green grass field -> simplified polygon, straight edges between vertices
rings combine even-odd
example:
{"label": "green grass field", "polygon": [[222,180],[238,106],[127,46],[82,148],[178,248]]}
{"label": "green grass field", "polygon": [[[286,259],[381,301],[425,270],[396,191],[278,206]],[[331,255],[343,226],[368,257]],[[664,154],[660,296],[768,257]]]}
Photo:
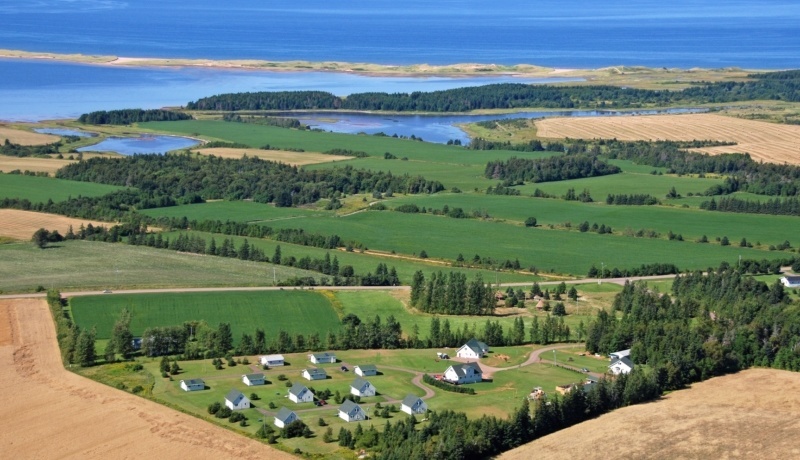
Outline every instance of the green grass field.
{"label": "green grass field", "polygon": [[276,207],[268,204],[245,201],[214,201],[205,203],[141,210],[143,214],[153,217],[160,217],[179,218],[186,217],[190,220],[212,220],[244,222],[263,222],[272,220],[287,219],[299,216],[313,215],[314,211],[298,208]]}
{"label": "green grass field", "polygon": [[128,308],[132,315],[131,331],[138,337],[147,327],[179,325],[192,320],[205,320],[213,329],[221,322],[230,323],[235,343],[245,333],[253,334],[256,328],[262,328],[271,339],[281,330],[294,334],[310,334],[316,332],[323,338],[331,331],[336,332],[340,327],[340,322],[335,310],[326,297],[316,292],[291,290],[292,291],[182,293],[106,295],[75,297],[70,300],[73,317],[77,324],[84,328],[96,327],[98,339],[108,338],[122,308]]}
{"label": "green grass field", "polygon": [[0,198],[12,198],[27,199],[34,203],[45,202],[52,200],[56,202],[65,200],[70,197],[75,198],[79,196],[89,197],[96,196],[101,196],[123,188],[115,186],[50,178],[0,173]]}

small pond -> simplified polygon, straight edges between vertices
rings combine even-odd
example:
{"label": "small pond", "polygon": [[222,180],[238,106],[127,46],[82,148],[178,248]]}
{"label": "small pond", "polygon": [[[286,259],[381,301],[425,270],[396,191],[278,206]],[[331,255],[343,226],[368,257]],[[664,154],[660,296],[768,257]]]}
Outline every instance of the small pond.
{"label": "small pond", "polygon": [[146,154],[154,153],[159,154],[165,154],[166,152],[188,148],[196,145],[200,142],[195,139],[185,137],[157,135],[158,136],[124,137],[126,138],[116,137],[108,138],[96,144],[76,149],[80,152],[115,152],[123,155]]}
{"label": "small pond", "polygon": [[89,132],[60,128],[38,128],[33,131],[44,134],[49,134],[61,136],[91,137],[96,137],[97,134]]}

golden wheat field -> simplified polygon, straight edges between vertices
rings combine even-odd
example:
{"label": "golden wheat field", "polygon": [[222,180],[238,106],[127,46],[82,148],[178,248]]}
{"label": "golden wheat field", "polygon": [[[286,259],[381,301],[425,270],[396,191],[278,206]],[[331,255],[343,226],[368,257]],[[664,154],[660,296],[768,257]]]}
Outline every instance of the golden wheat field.
{"label": "golden wheat field", "polygon": [[550,118],[536,121],[537,135],[542,138],[574,138],[593,139],[597,138],[627,140],[712,140],[736,142],[735,146],[702,148],[697,150],[711,154],[734,153],[749,153],[753,159],[776,163],[800,164],[800,126],[780,124],[736,118],[712,114],[686,114],[682,115],[625,116],[613,117],[567,118]]}
{"label": "golden wheat field", "polygon": [[299,166],[345,160],[351,159],[351,157],[334,155],[329,155],[312,152],[296,152],[276,150],[249,149],[237,148],[208,148],[206,149],[198,149],[192,151],[205,155],[213,155],[218,157],[236,159],[241,158],[245,155],[252,157],[257,157],[261,159],[279,162],[295,166]]}
{"label": "golden wheat field", "polygon": [[628,459],[779,459],[800,458],[800,439],[797,434],[800,427],[800,373],[769,369],[750,369],[736,374],[718,377],[694,385],[689,389],[674,392],[655,402],[623,408],[545,437],[501,455],[500,460],[589,458],[600,454],[605,460]]}
{"label": "golden wheat field", "polygon": [[32,132],[0,125],[0,144],[5,143],[6,138],[12,143],[20,145],[43,145],[53,143],[59,140],[60,136],[57,136]]}
{"label": "golden wheat field", "polygon": [[58,169],[74,162],[70,160],[24,157],[13,157],[0,155],[0,171],[7,172],[18,170],[22,171],[45,172],[52,176]]}
{"label": "golden wheat field", "polygon": [[58,215],[43,213],[10,209],[0,209],[0,236],[23,240],[27,240],[31,238],[34,232],[40,228],[44,228],[52,231],[57,229],[62,236],[67,233],[70,225],[72,226],[74,231],[77,232],[81,224],[85,226],[90,223],[94,226],[110,226],[110,223],[77,219]]}

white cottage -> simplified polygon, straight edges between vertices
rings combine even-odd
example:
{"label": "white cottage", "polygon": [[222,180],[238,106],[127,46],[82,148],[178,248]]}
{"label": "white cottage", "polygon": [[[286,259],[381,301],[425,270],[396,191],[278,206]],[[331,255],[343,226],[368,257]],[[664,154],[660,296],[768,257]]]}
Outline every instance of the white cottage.
{"label": "white cottage", "polygon": [[274,354],[272,355],[266,355],[260,357],[260,363],[269,367],[284,366],[285,364],[284,356],[281,354]]}
{"label": "white cottage", "polygon": [[624,374],[629,374],[633,370],[634,366],[633,362],[627,357],[624,357],[619,359],[614,359],[609,366],[609,372],[615,375]]}
{"label": "white cottage", "polygon": [[309,359],[312,363],[316,364],[327,363],[336,363],[337,360],[335,354],[326,352],[324,353],[317,353],[309,355]]}
{"label": "white cottage", "polygon": [[489,347],[485,343],[481,342],[474,338],[472,338],[464,345],[457,351],[456,356],[460,358],[473,359],[479,359],[485,356],[489,351]]}
{"label": "white cottage", "polygon": [[781,283],[786,287],[793,288],[800,288],[800,276],[794,275],[788,275],[780,278]]}
{"label": "white cottage", "polygon": [[451,366],[445,371],[443,379],[448,382],[456,384],[464,384],[482,382],[482,371],[477,363],[465,363],[467,364],[453,365]]}
{"label": "white cottage", "polygon": [[288,396],[290,400],[296,403],[300,403],[313,402],[314,398],[314,394],[306,387],[299,383],[295,383],[289,390],[289,394]]}
{"label": "white cottage", "polygon": [[205,385],[203,379],[189,379],[180,381],[180,386],[183,390],[188,392],[193,391],[205,390]]}
{"label": "white cottage", "polygon": [[359,405],[349,400],[345,400],[340,407],[338,413],[339,417],[347,422],[357,421],[361,421],[366,420],[366,413],[361,409]]}
{"label": "white cottage", "polygon": [[305,369],[302,373],[303,377],[310,381],[317,380],[322,380],[327,379],[327,374],[323,369],[317,368],[312,368],[310,369]]}
{"label": "white cottage", "polygon": [[424,414],[428,409],[427,404],[419,397],[412,394],[408,394],[403,400],[401,404],[401,411],[402,411],[410,415],[415,414]]}
{"label": "white cottage", "polygon": [[290,410],[283,406],[278,413],[274,418],[274,425],[280,428],[283,428],[288,425],[294,421],[299,420],[299,418],[295,412]]}
{"label": "white cottage", "polygon": [[357,377],[353,382],[350,387],[350,393],[356,396],[362,397],[375,396],[376,394],[376,389],[371,383],[364,379]]}
{"label": "white cottage", "polygon": [[233,389],[225,396],[225,405],[232,410],[237,410],[246,409],[250,408],[251,401],[242,393],[239,390]]}
{"label": "white cottage", "polygon": [[373,376],[377,375],[377,369],[375,365],[367,364],[369,365],[355,365],[354,372],[358,375],[364,377],[369,376]]}
{"label": "white cottage", "polygon": [[265,385],[266,382],[264,373],[256,373],[252,374],[248,374],[242,375],[242,380],[244,384],[248,386],[252,386]]}

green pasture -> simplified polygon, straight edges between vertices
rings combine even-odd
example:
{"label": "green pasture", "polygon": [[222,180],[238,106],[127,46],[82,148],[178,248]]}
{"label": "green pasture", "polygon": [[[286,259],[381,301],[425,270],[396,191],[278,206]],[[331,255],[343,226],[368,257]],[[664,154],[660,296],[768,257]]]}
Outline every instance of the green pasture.
{"label": "green pasture", "polygon": [[432,258],[455,260],[460,253],[469,261],[476,254],[502,261],[519,259],[522,267],[536,266],[540,272],[553,272],[585,275],[593,264],[599,267],[602,261],[608,267],[630,268],[652,263],[674,263],[682,269],[699,269],[717,265],[722,261],[734,262],[739,257],[754,259],[785,257],[785,253],[711,244],[628,237],[618,235],[601,235],[590,232],[551,230],[542,227],[528,228],[499,222],[470,219],[456,219],[440,216],[375,211],[334,218],[304,218],[273,222],[274,227],[300,227],[310,232],[335,233],[346,239],[353,239],[366,244],[369,248],[405,254],[418,254],[423,250]]}
{"label": "green pasture", "polygon": [[0,173],[0,199],[9,198],[27,199],[33,203],[47,202],[49,200],[56,202],[63,201],[71,197],[76,198],[80,196],[88,197],[101,196],[123,188],[115,186],[58,179],[49,177],[39,177]]}
{"label": "green pasture", "polygon": [[304,334],[319,333],[324,339],[329,331],[336,332],[340,327],[340,322],[335,310],[327,298],[317,292],[296,290],[281,291],[239,292],[207,292],[105,295],[77,297],[70,299],[73,318],[78,325],[85,328],[96,327],[97,337],[101,339],[110,337],[113,326],[123,308],[127,308],[132,315],[131,332],[139,337],[147,327],[181,325],[186,321],[205,320],[212,329],[222,322],[230,323],[235,343],[245,333],[253,334],[256,328],[264,329],[268,337],[274,338],[281,329],[291,334]]}
{"label": "green pasture", "polygon": [[603,374],[607,372],[610,361],[607,356],[597,357],[588,354],[583,346],[577,346],[574,348],[556,350],[542,354],[541,359],[542,363],[566,365],[582,369],[587,369],[591,372]]}
{"label": "green pasture", "polygon": [[318,273],[286,267],[227,258],[182,254],[174,251],[122,244],[74,240],[54,244],[42,250],[29,243],[0,244],[0,290],[7,292],[19,292],[32,291],[39,286],[58,289],[62,291],[147,288],[246,286],[258,286],[273,285],[273,278],[279,282],[291,277],[318,276]]}
{"label": "green pasture", "polygon": [[246,201],[213,201],[204,203],[159,208],[147,209],[139,212],[152,217],[180,218],[185,217],[189,220],[213,220],[243,222],[260,222],[279,219],[288,219],[299,216],[313,215],[314,211],[293,207],[277,207],[269,204]]}

